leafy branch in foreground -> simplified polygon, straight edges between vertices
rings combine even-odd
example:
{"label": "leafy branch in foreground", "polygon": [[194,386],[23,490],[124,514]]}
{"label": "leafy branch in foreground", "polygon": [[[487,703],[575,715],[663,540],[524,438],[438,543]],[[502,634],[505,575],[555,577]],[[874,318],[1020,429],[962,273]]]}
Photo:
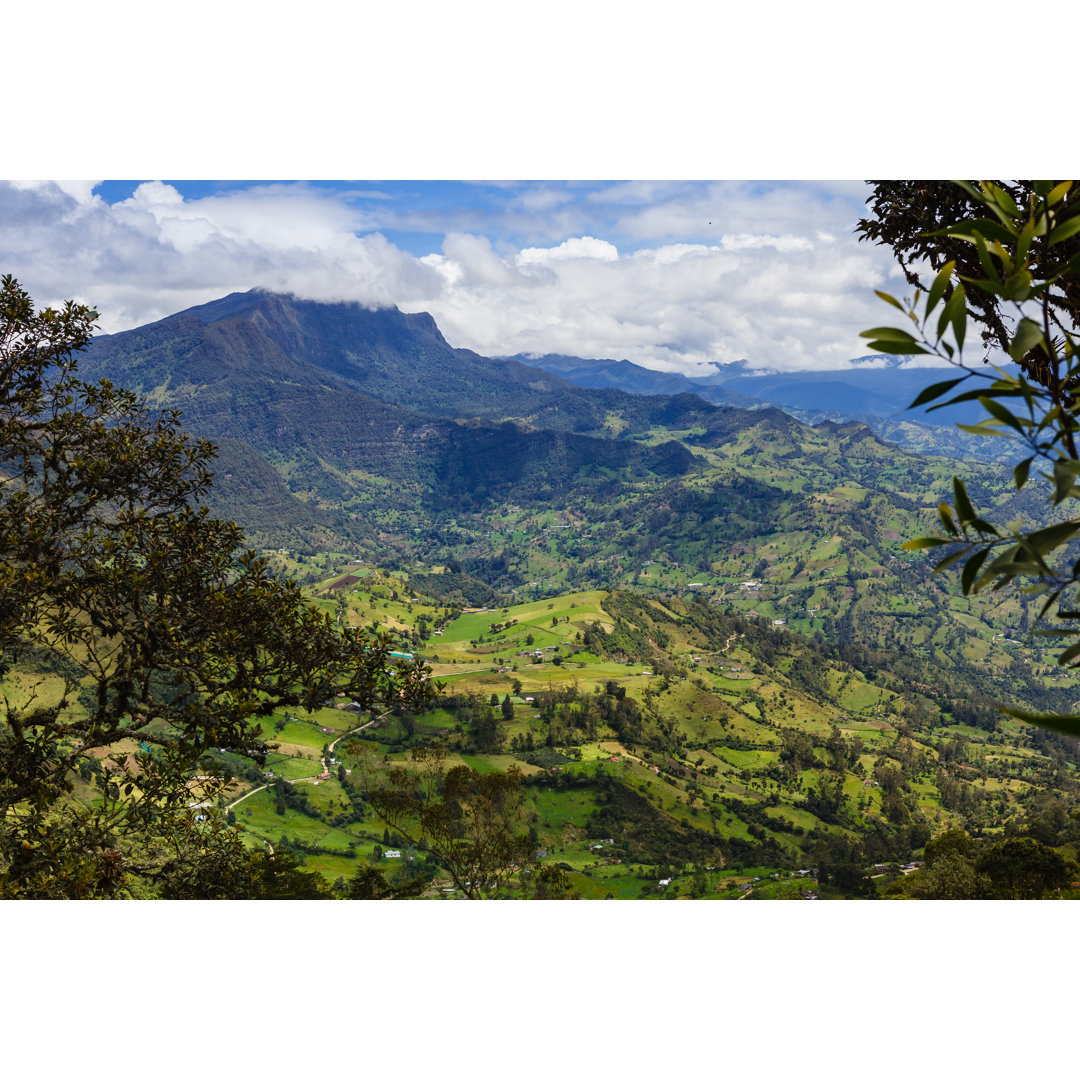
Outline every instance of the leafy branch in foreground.
{"label": "leafy branch in foreground", "polygon": [[[1074,238],[1080,233],[1080,203],[1071,181],[1025,181],[1026,201],[1020,202],[1004,187],[995,183],[956,181],[957,189],[980,216],[957,221],[923,236],[927,256],[936,240],[943,248],[971,251],[971,256],[936,260],[939,269],[925,294],[920,288],[909,304],[881,291],[878,297],[905,314],[911,328],[879,327],[861,333],[875,349],[893,354],[939,356],[965,372],[926,388],[911,405],[935,408],[976,400],[988,414],[979,424],[957,426],[973,434],[1013,438],[1023,447],[1025,455],[1012,472],[1017,491],[1028,483],[1033,466],[1051,485],[1050,504],[1057,510],[1080,495],[1076,389],[1080,387],[1077,327],[1080,293],[1080,258]],[[961,479],[956,477],[952,504],[940,503],[941,534],[908,541],[907,549],[950,548],[934,570],[960,565],[964,595],[1001,588],[1019,578],[1025,591],[1043,598],[1039,619],[1051,612],[1060,620],[1079,620],[1075,589],[1080,581],[1080,559],[1073,560],[1066,548],[1080,530],[1080,519],[1074,515],[1036,530],[1026,530],[1022,522],[997,525],[976,510]],[[971,303],[977,319],[992,311],[994,336],[1021,370],[1016,374],[997,367],[969,368],[963,359]],[[1009,709],[1010,714],[1064,732],[1080,734],[1080,715],[1031,714]],[[1063,666],[1080,667],[1080,642],[1073,642],[1058,657]],[[1067,627],[1036,632],[1068,639],[1080,637],[1076,622]]]}
{"label": "leafy branch in foreground", "polygon": [[[132,875],[154,881],[167,864],[189,895],[208,870],[184,877],[184,858],[205,862],[201,832],[183,829],[192,801],[211,803],[225,783],[204,755],[218,747],[262,759],[267,749],[252,721],[282,706],[315,708],[336,693],[347,693],[364,708],[423,702],[434,694],[421,663],[397,663],[391,637],[338,628],[306,603],[297,585],[277,580],[262,560],[244,549],[238,525],[212,519],[198,503],[210,487],[214,446],[183,433],[177,412],[158,413],[135,395],[103,381],[95,386],[77,379],[76,355],[89,341],[97,312],[76,304],[36,312],[28,296],[9,275],[0,281],[0,896],[42,898],[122,895]],[[72,797],[76,778],[85,770],[98,777],[102,797],[89,803]],[[155,859],[158,838],[188,835],[186,850]],[[222,861],[231,858],[228,844],[216,846]]]}

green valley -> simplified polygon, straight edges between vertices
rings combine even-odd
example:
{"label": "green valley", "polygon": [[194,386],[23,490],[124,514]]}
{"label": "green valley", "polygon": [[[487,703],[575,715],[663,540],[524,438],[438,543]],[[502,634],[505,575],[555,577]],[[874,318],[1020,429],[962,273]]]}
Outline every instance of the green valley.
{"label": "green valley", "polygon": [[[658,397],[582,387],[514,361],[495,361],[449,348],[429,318],[244,293],[93,344],[82,373],[131,382],[157,407],[182,408],[186,430],[218,442],[214,485],[199,495],[211,515],[238,520],[268,579],[301,587],[320,634],[341,634],[362,667],[377,655],[368,683],[340,676],[297,693],[284,677],[250,690],[243,651],[231,645],[214,691],[252,727],[196,743],[186,792],[190,845],[243,843],[245,895],[335,897],[811,898],[1007,894],[1025,857],[1057,868],[1030,888],[1071,897],[1080,840],[1080,757],[1075,740],[1011,720],[999,707],[1067,713],[1078,696],[1074,674],[1057,667],[1023,591],[964,596],[903,543],[928,531],[959,473],[972,497],[1001,520],[1051,521],[1038,481],[1018,492],[1001,465],[916,455],[881,440],[863,423],[826,420],[811,426],[778,409],[713,404],[687,392]],[[114,743],[86,750],[67,733],[86,729],[109,696],[93,690],[92,652],[57,661],[53,639],[6,667],[9,716],[49,708],[58,753],[73,771],[66,804],[74,813],[110,814],[120,768],[137,807],[141,781],[169,763],[177,722],[143,730],[137,702]],[[154,892],[160,851],[123,854],[149,868],[132,895],[229,895],[229,855]],[[400,703],[394,680],[423,666],[439,693]],[[181,717],[189,691],[180,679],[167,707]],[[936,838],[952,837],[946,876]]]}

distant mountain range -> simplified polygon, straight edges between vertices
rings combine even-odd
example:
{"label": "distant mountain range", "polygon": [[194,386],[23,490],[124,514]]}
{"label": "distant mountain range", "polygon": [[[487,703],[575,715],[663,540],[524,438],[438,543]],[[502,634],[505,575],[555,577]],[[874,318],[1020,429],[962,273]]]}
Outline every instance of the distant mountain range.
{"label": "distant mountain range", "polygon": [[367,507],[458,508],[505,495],[521,500],[552,497],[589,477],[621,481],[682,475],[697,469],[693,453],[678,441],[649,445],[614,435],[646,432],[658,425],[683,427],[682,415],[713,408],[687,394],[683,401],[582,388],[565,379],[513,361],[490,359],[448,346],[429,315],[407,315],[395,309],[369,310],[354,304],[320,304],[262,292],[232,295],[136,329],[95,339],[79,363],[85,377],[105,377],[136,390],[163,407],[180,408],[187,429],[222,446],[214,508],[231,511],[253,535],[276,538],[327,529],[370,535],[377,517]]}
{"label": "distant mountain range", "polygon": [[326,545],[332,538],[379,539],[384,514],[453,515],[506,500],[525,505],[556,505],[571,492],[603,491],[607,501],[628,485],[690,477],[703,467],[694,449],[734,443],[745,431],[794,431],[798,423],[780,410],[807,420],[849,422],[850,414],[870,418],[876,428],[891,423],[939,448],[944,429],[888,419],[943,372],[892,367],[824,373],[747,374],[744,365],[730,365],[703,379],[652,371],[626,361],[594,361],[565,356],[489,358],[448,345],[430,315],[315,302],[254,290],[222,298],[142,327],[95,339],[79,364],[86,377],[106,377],[140,392],[159,405],[181,409],[187,429],[218,442],[220,451],[212,510],[240,521],[254,542]]}
{"label": "distant mountain range", "polygon": [[[612,388],[640,395],[693,393],[710,402],[753,409],[769,403],[808,421],[853,419],[869,424],[879,435],[918,451],[998,460],[1003,448],[956,431],[956,423],[975,423],[984,416],[977,402],[930,411],[907,408],[926,386],[956,376],[952,369],[904,367],[900,358],[873,355],[856,358],[846,369],[756,373],[745,361],[715,366],[715,372],[703,377],[651,370],[626,360],[591,359],[555,354],[536,356],[518,354],[507,359],[538,367],[582,386]],[[927,426],[941,430],[929,432],[920,429]]]}

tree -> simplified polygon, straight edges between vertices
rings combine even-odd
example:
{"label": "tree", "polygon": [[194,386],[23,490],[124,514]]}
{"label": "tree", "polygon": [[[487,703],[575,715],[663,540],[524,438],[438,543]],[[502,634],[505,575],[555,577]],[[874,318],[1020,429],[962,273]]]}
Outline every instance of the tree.
{"label": "tree", "polygon": [[[857,223],[859,238],[891,247],[910,286],[927,293],[931,284],[920,274],[920,264],[927,264],[936,275],[952,260],[957,277],[970,284],[984,277],[981,254],[965,230],[971,220],[980,221],[984,237],[993,241],[1000,220],[995,207],[1013,216],[1054,190],[1050,182],[1026,181],[964,182],[915,180],[871,182],[873,190],[867,201],[872,213]],[[1051,283],[1045,294],[1052,316],[1075,326],[1080,322],[1080,291],[1075,274],[1059,277],[1060,267],[1080,254],[1080,234],[1032,231],[1025,259],[1033,277]],[[983,343],[1008,354],[1015,339],[1006,305],[1008,298],[995,290],[968,286],[965,297],[968,315],[981,325]],[[1031,380],[1048,387],[1051,379],[1046,355],[1037,344],[1017,359]],[[1080,191],[1067,190],[1055,204],[1059,227],[1080,210]],[[948,282],[943,298],[951,299],[954,282]],[[984,196],[988,190],[993,193],[989,205]]]}
{"label": "tree", "polygon": [[380,768],[369,748],[359,748],[358,769],[364,773],[366,798],[375,815],[417,849],[435,857],[468,899],[493,898],[505,893],[509,879],[520,870],[535,865],[534,849],[528,835],[523,812],[524,798],[520,772],[514,765],[505,773],[494,772],[482,774],[463,764],[446,769],[446,752],[442,746],[414,746],[409,764]]}
{"label": "tree", "polygon": [[[1036,622],[1051,614],[1062,623],[1035,632],[1066,638],[1079,636],[1076,587],[1080,581],[1080,563],[1066,548],[1080,530],[1080,517],[1061,513],[1080,493],[1080,422],[1075,394],[1080,387],[1080,356],[1077,348],[1080,307],[1080,193],[1072,182],[1029,181],[1014,191],[996,183],[956,181],[963,197],[952,200],[978,214],[919,237],[915,247],[906,233],[889,234],[901,255],[934,252],[939,270],[927,289],[904,302],[884,292],[877,295],[906,315],[910,328],[880,327],[863,332],[874,348],[893,354],[938,356],[964,373],[926,388],[912,406],[937,402],[932,408],[965,401],[979,401],[988,416],[977,425],[959,425],[974,434],[1014,438],[1024,455],[1012,474],[1017,491],[1025,487],[1034,469],[1049,485],[1050,512],[1041,527],[1032,529],[1020,523],[995,524],[977,510],[960,478],[953,478],[953,505],[943,502],[938,509],[943,533],[907,542],[908,549],[947,548],[935,570],[961,564],[961,588],[965,594],[1001,588],[1020,578],[1027,594],[1043,597]],[[988,329],[990,344],[999,344],[1022,371],[1015,375],[1002,368],[970,367],[964,354],[970,306]],[[1006,708],[1014,716],[1069,733],[1080,733],[1080,715],[1033,714]],[[1080,665],[1080,643],[1072,643],[1059,656],[1060,665]]]}
{"label": "tree", "polygon": [[887,897],[929,900],[977,900],[990,898],[991,883],[987,876],[978,872],[970,859],[953,850],[941,855],[933,865],[898,878],[888,886],[886,893]]}
{"label": "tree", "polygon": [[975,864],[976,871],[987,875],[991,881],[994,897],[1000,899],[1041,899],[1050,892],[1067,886],[1077,877],[1080,870],[1076,863],[1053,849],[1029,837],[1013,837],[997,843],[981,854]]}
{"label": "tree", "polygon": [[821,884],[831,886],[849,896],[868,899],[876,897],[876,887],[870,876],[850,856],[846,858],[829,857],[819,860],[818,879]]}
{"label": "tree", "polygon": [[152,840],[159,850],[153,863],[145,867],[141,876],[154,886],[154,894],[166,899],[243,899],[248,900],[331,899],[333,894],[320,874],[303,870],[296,858],[287,851],[246,850],[237,833],[217,820],[207,825],[196,825],[189,820],[176,823],[180,830]]}
{"label": "tree", "polygon": [[523,896],[528,899],[549,900],[561,900],[575,898],[573,883],[565,870],[557,864],[544,863],[524,876],[522,880]]}
{"label": "tree", "polygon": [[366,900],[397,899],[413,898],[420,895],[426,883],[421,876],[408,877],[402,885],[390,885],[379,871],[371,867],[360,867],[346,885],[346,894],[349,899]]}
{"label": "tree", "polygon": [[924,858],[926,866],[932,868],[940,861],[949,858],[960,858],[973,863],[978,854],[979,847],[977,842],[962,829],[952,827],[926,843],[924,850]]}
{"label": "tree", "polygon": [[[158,412],[135,395],[105,382],[89,385],[77,376],[77,354],[89,341],[97,312],[73,303],[37,311],[27,293],[9,275],[0,281],[0,684],[15,672],[33,676],[29,691],[5,694],[0,715],[0,897],[121,896],[134,876],[154,881],[156,839],[182,831],[196,860],[203,833],[184,830],[193,796],[212,803],[227,781],[206,754],[216,747],[263,759],[266,749],[251,721],[284,706],[314,708],[341,691],[365,707],[427,701],[432,695],[423,664],[393,660],[393,638],[336,626],[306,603],[296,584],[278,580],[263,561],[245,549],[238,525],[212,519],[199,503],[210,487],[214,446],[183,433],[178,412]],[[100,772],[103,799],[88,808],[69,799],[73,775],[89,760]],[[117,744],[135,739],[143,749],[127,753]]]}

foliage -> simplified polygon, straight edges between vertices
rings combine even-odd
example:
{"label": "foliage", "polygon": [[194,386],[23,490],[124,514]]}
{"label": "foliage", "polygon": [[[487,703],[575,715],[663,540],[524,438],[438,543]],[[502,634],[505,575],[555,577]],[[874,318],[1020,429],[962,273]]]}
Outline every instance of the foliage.
{"label": "foliage", "polygon": [[1067,886],[1077,877],[1080,870],[1076,863],[1049,847],[1029,837],[1014,837],[994,844],[978,858],[975,864],[976,871],[987,875],[992,883],[992,893],[995,899],[1040,899],[1050,892]]}
{"label": "foliage", "polygon": [[[39,312],[10,275],[0,284],[0,681],[17,672],[48,670],[63,686],[58,696],[46,696],[44,675],[28,694],[5,696],[0,731],[0,894],[7,896],[110,896],[122,893],[129,875],[149,866],[132,846],[139,836],[146,842],[187,814],[189,802],[211,804],[222,783],[204,756],[216,746],[261,759],[266,749],[251,721],[282,705],[313,708],[340,691],[367,707],[431,697],[422,664],[393,662],[391,638],[335,628],[330,619],[308,606],[297,586],[275,579],[263,561],[244,549],[238,525],[213,519],[198,504],[210,487],[214,446],[183,433],[177,412],[158,413],[134,394],[103,381],[93,386],[77,377],[76,355],[88,343],[97,312],[73,303]],[[70,799],[74,775],[87,761],[102,775],[102,798],[88,807]]]}
{"label": "foliage", "polygon": [[390,885],[379,871],[372,867],[359,867],[345,888],[348,899],[365,900],[399,899],[416,898],[423,890],[426,883],[422,876],[409,877],[403,885]]}
{"label": "foliage", "polygon": [[[873,192],[867,200],[872,215],[859,221],[856,228],[860,238],[891,246],[910,286],[927,293],[933,287],[920,275],[920,264],[926,262],[937,276],[952,261],[956,278],[971,284],[995,274],[987,268],[985,256],[995,254],[992,243],[1011,244],[1013,223],[1029,208],[1055,193],[1055,227],[1031,230],[1023,263],[1033,279],[1050,283],[1044,295],[1052,321],[1075,326],[1080,320],[1080,294],[1074,276],[1061,276],[1061,268],[1080,254],[1080,232],[1071,221],[1080,203],[1080,192],[1037,181],[962,183],[915,180],[872,182]],[[970,316],[984,326],[983,341],[1012,355],[1015,337],[1005,305],[1015,298],[1006,292],[976,285],[963,295]],[[1053,378],[1042,350],[1033,347],[1015,358],[1034,381],[1048,387]],[[944,298],[950,300],[955,286],[952,280],[945,285]],[[985,250],[974,241],[973,226],[983,238]],[[1014,266],[1008,271],[1015,274],[1022,267]]]}
{"label": "foliage", "polygon": [[[966,256],[944,260],[927,291],[906,304],[883,292],[881,298],[906,314],[914,330],[882,327],[863,332],[875,348],[891,353],[939,356],[962,368],[964,375],[934,384],[916,398],[913,406],[936,402],[932,409],[965,401],[979,401],[988,415],[979,425],[961,426],[975,434],[1013,438],[1026,454],[1013,471],[1017,491],[1028,483],[1033,464],[1052,489],[1048,500],[1058,514],[1080,493],[1080,455],[1077,448],[1078,419],[1074,394],[1080,383],[1077,337],[1080,308],[1080,218],[1072,182],[1031,181],[1022,191],[1023,200],[1001,185],[983,181],[977,186],[958,181],[965,201],[983,215],[951,223],[928,236],[948,251],[960,244]],[[999,526],[977,510],[962,479],[954,478],[952,506],[943,501],[938,510],[944,533],[908,542],[908,549],[950,547],[936,569],[962,563],[961,586],[965,594],[1000,588],[1019,578],[1026,582],[1025,594],[1042,596],[1040,619],[1052,611],[1058,620],[1080,619],[1080,611],[1072,610],[1075,586],[1080,582],[1080,562],[1067,546],[1080,530],[1080,518],[1073,516],[1032,529],[1019,520]],[[996,341],[1024,370],[1018,375],[993,367],[993,374],[967,366],[964,352],[970,303],[975,305]],[[1009,712],[1066,732],[1080,732],[1080,716]],[[1058,659],[1063,666],[1080,664],[1080,642],[1068,646]],[[1076,637],[1080,629],[1060,628],[1038,632],[1064,638]]]}
{"label": "foliage", "polygon": [[413,748],[410,766],[391,766],[382,770],[361,750],[360,768],[365,772],[365,796],[377,817],[417,849],[435,856],[468,899],[491,898],[504,894],[510,877],[535,864],[534,846],[524,828],[523,795],[520,771],[513,766],[506,772],[481,773],[463,764],[446,768],[446,750],[437,744]]}
{"label": "foliage", "polygon": [[972,860],[956,853],[949,853],[936,860],[934,865],[899,878],[888,886],[886,893],[887,897],[927,900],[971,900],[988,899],[992,885],[988,877],[976,870]]}
{"label": "foliage", "polygon": [[954,900],[991,899],[1041,899],[1070,885],[1080,873],[1076,863],[1051,847],[1029,837],[1011,837],[983,848],[963,830],[953,828],[926,845],[927,866],[889,885],[886,895],[916,899]]}
{"label": "foliage", "polygon": [[320,875],[303,870],[295,857],[287,851],[246,850],[235,830],[226,828],[217,820],[204,825],[194,825],[189,817],[176,819],[174,827],[156,838],[156,846],[166,857],[155,865],[136,866],[140,875],[155,886],[155,893],[164,899],[272,900],[292,899],[331,899],[331,890]]}

